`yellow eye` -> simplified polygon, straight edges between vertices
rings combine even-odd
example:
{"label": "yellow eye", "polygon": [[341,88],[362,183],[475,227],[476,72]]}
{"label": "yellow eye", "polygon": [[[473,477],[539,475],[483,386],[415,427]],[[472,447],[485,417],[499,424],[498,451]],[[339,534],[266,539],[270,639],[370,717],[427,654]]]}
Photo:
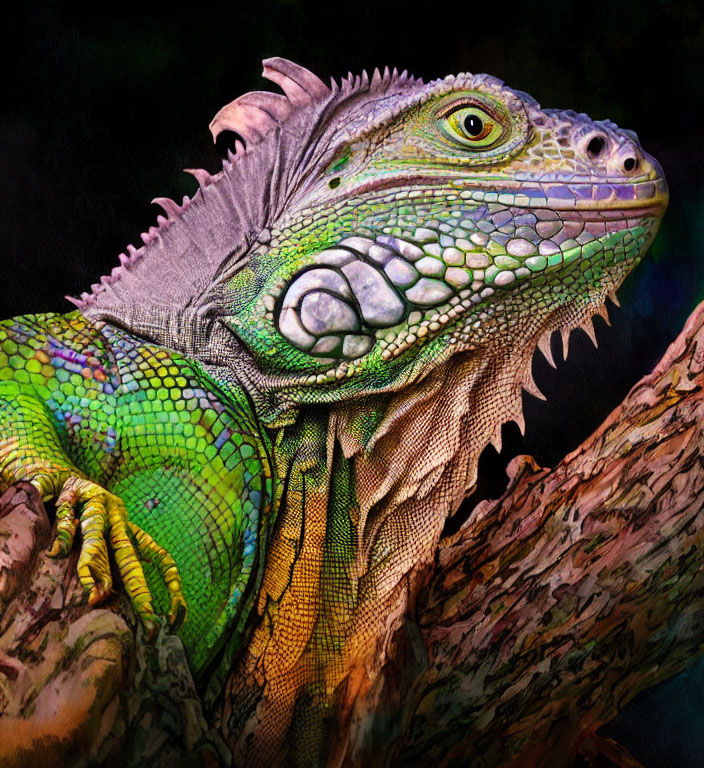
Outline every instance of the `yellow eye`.
{"label": "yellow eye", "polygon": [[470,104],[457,106],[438,115],[441,125],[446,133],[453,139],[465,146],[479,149],[489,147],[498,141],[505,133],[504,127],[498,119],[480,106]]}

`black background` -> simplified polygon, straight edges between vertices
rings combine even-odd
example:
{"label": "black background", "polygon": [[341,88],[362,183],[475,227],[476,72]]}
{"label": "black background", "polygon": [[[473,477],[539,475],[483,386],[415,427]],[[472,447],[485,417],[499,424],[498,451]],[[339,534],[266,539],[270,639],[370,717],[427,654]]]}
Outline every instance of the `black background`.
{"label": "black background", "polygon": [[[220,168],[219,152],[210,139],[207,125],[217,109],[245,91],[270,87],[260,77],[260,59],[279,54],[305,65],[325,79],[389,64],[429,79],[460,71],[489,72],[533,96],[546,107],[573,108],[637,131],[645,148],[662,161],[670,186],[672,204],[651,252],[619,293],[623,309],[612,311],[613,329],[597,320],[598,351],[580,331],[573,335],[568,362],[562,363],[554,340],[558,371],[536,360],[534,377],[549,399],[546,404],[526,396],[527,435],[522,439],[514,424],[504,428],[505,449],[500,456],[487,449],[482,462],[489,495],[500,490],[505,462],[516,453],[532,453],[543,465],[552,465],[582,441],[623,398],[630,387],[653,366],[704,293],[700,239],[704,234],[703,134],[704,14],[696,1],[651,2],[437,2],[417,3],[332,2],[325,4],[276,0],[258,3],[194,3],[182,9],[164,2],[138,8],[37,2],[4,15],[0,133],[0,254],[1,266],[0,316],[43,311],[69,311],[64,294],[78,295],[117,263],[117,254],[155,222],[157,209],[148,202],[159,195],[180,199],[196,189],[195,179],[179,170],[186,167]],[[624,742],[646,767],[704,766],[704,664],[656,690],[641,694],[606,731]]]}

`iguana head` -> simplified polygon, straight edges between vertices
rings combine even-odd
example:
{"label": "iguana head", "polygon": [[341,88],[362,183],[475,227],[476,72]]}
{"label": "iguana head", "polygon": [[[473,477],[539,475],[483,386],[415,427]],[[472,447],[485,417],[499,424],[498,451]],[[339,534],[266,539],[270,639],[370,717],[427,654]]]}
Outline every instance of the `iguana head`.
{"label": "iguana head", "polygon": [[655,234],[667,202],[666,184],[659,164],[642,150],[634,133],[571,111],[543,110],[534,99],[490,76],[463,74],[426,84],[395,72],[348,79],[329,88],[308,71],[281,59],[266,60],[264,74],[282,86],[285,96],[262,92],[243,96],[220,111],[211,125],[214,135],[228,128],[246,140],[215,177],[198,171],[201,190],[183,207],[163,200],[169,217],[144,237],[145,247],[123,258],[124,264],[82,301],[83,313],[111,321],[211,362],[233,359],[250,370],[249,379],[287,403],[335,401],[366,394],[397,390],[425,376],[459,353],[507,355],[532,351],[556,329],[569,330],[589,320],[643,255]]}

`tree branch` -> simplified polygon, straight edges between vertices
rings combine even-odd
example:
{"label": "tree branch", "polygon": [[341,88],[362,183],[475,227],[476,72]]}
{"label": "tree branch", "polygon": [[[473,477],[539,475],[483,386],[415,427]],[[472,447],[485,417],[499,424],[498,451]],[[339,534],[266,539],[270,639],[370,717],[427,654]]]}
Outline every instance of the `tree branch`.
{"label": "tree branch", "polygon": [[229,765],[230,759],[222,740],[205,721],[180,639],[161,631],[154,647],[137,641],[136,623],[127,598],[117,593],[98,609],[88,607],[77,579],[77,550],[64,560],[53,560],[46,555],[51,527],[38,493],[29,483],[20,483],[0,497],[0,768],[26,768],[30,766],[141,765],[163,766],[200,765],[210,768]]}

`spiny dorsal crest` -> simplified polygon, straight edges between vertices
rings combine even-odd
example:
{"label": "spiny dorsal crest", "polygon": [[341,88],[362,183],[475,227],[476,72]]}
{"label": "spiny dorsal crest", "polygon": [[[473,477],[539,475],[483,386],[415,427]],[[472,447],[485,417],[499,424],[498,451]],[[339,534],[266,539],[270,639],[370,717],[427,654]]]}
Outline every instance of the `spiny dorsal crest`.
{"label": "spiny dorsal crest", "polygon": [[186,197],[181,204],[167,198],[154,198],[167,215],[157,217],[157,225],[142,235],[142,247],[128,246],[126,254],[120,254],[120,264],[78,299],[69,298],[89,318],[106,320],[160,343],[173,345],[184,333],[192,342],[207,333],[206,320],[219,312],[212,299],[224,274],[230,276],[247,264],[249,251],[259,235],[283,212],[301,177],[316,159],[314,134],[341,119],[337,111],[343,108],[359,113],[361,104],[381,101],[423,85],[421,81],[395,70],[345,77],[339,85],[332,80],[330,88],[310,71],[281,57],[264,60],[263,75],[281,88],[284,94],[259,91],[243,95],[219,111],[209,126],[215,140],[224,129],[236,132],[247,142],[236,141],[234,154],[229,151],[221,172],[213,175],[202,169],[186,169],[196,177],[200,187],[191,200]]}
{"label": "spiny dorsal crest", "polygon": [[250,92],[236,99],[221,109],[211,122],[210,129],[214,139],[225,129],[240,134],[248,143],[257,144],[272,130],[285,121],[296,107],[306,106],[316,101],[321,101],[330,95],[330,90],[319,78],[300,66],[281,59],[268,59],[263,61],[263,76],[278,84],[286,95],[260,91]]}

